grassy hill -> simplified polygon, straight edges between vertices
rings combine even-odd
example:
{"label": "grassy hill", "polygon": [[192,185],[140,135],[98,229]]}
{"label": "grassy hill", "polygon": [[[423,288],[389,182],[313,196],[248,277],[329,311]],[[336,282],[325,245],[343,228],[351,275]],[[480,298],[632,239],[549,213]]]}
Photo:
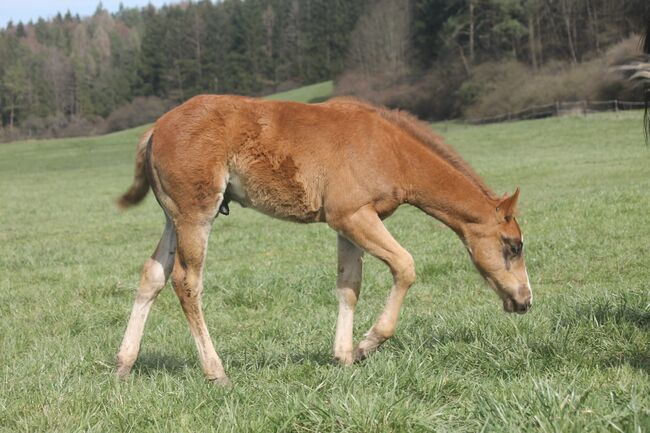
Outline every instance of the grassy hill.
{"label": "grassy hill", "polygon": [[267,99],[278,100],[290,100],[299,102],[312,103],[321,102],[330,98],[333,92],[333,81],[327,81],[321,83],[305,86],[285,92],[273,94],[266,97]]}
{"label": "grassy hill", "polygon": [[[141,128],[100,137],[14,143],[0,146],[0,431],[180,431],[453,431],[642,432],[650,429],[650,150],[643,144],[641,113],[559,118],[483,126],[435,125],[498,193],[522,187],[520,222],[526,238],[526,258],[536,302],[526,316],[505,315],[497,298],[478,277],[456,235],[414,208],[403,207],[386,224],[415,258],[419,278],[406,299],[396,337],[365,363],[344,369],[330,361],[337,304],[333,291],[336,274],[335,234],[324,225],[301,226],[274,220],[234,204],[228,217],[220,216],[214,226],[206,267],[204,301],[207,323],[234,386],[227,390],[205,383],[190,332],[173,291],[166,287],[155,304],[146,329],[140,357],[128,382],[115,381],[113,361],[130,311],[141,265],[153,250],[163,228],[163,215],[151,195],[140,208],[120,214],[114,209],[113,199],[127,188],[132,178],[134,146]],[[355,328],[357,342],[383,306],[390,284],[390,274],[379,261],[367,257]]]}

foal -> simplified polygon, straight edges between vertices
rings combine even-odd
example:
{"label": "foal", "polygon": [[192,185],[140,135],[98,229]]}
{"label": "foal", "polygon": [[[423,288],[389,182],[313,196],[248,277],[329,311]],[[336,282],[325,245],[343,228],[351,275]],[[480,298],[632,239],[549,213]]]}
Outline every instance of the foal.
{"label": "foal", "polygon": [[[447,225],[460,237],[479,271],[501,298],[505,311],[523,313],[531,306],[532,294],[524,262],[521,231],[513,215],[520,190],[507,197],[497,198],[472,169],[427,126],[408,114],[341,98],[317,105],[271,101],[233,96],[197,96],[162,116],[144,136],[137,148],[135,179],[129,191],[118,202],[123,209],[142,200],[150,187],[166,215],[166,226],[156,250],[144,266],[137,295],[117,358],[118,376],[128,376],[137,356],[145,322],[152,304],[170,275],[197,347],[203,371],[209,380],[228,382],[222,363],[214,348],[205,323],[201,306],[202,278],[208,238],[214,220],[219,213],[228,213],[229,200],[274,217],[301,223],[325,222],[338,234],[338,273],[336,290],[339,306],[333,354],[344,366],[366,357],[394,334],[402,301],[416,277],[412,256],[390,235],[382,222],[402,204],[411,204]],[[385,308],[359,345],[353,346],[353,317],[360,290],[364,251],[381,260],[390,268],[394,281]]]}

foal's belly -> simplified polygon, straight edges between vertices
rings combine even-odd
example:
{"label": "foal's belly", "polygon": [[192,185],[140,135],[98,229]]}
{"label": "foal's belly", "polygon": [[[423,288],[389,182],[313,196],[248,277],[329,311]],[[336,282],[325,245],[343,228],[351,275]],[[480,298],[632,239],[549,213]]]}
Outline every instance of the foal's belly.
{"label": "foal's belly", "polygon": [[248,173],[242,174],[232,170],[229,177],[225,194],[225,199],[239,203],[242,207],[249,207],[270,216],[285,220],[303,223],[320,222],[325,221],[321,196],[309,188],[296,177],[287,178],[286,176],[274,175],[259,176],[254,173]]}

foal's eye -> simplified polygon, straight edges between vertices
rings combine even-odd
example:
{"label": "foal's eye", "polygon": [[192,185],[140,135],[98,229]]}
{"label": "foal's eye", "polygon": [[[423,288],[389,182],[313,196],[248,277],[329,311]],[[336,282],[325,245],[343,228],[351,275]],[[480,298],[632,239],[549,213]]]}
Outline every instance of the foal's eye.
{"label": "foal's eye", "polygon": [[515,240],[507,238],[502,238],[505,245],[504,251],[504,255],[505,255],[507,259],[516,257],[520,256],[523,248],[523,242],[520,240]]}
{"label": "foal's eye", "polygon": [[510,249],[511,253],[515,256],[519,256],[521,254],[523,247],[523,243],[522,241],[518,241],[516,242],[515,242],[510,245]]}

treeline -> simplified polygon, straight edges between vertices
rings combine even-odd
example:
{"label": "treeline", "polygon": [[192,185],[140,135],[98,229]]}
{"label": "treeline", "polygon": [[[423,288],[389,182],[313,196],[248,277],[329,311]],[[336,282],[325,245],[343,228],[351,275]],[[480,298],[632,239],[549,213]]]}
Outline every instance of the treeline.
{"label": "treeline", "polygon": [[641,99],[642,91],[611,67],[631,59],[639,54],[638,34],[645,28],[645,20],[650,19],[650,2],[645,0],[377,0],[368,3],[353,32],[346,70],[337,80],[337,94],[354,94],[379,103],[406,108],[426,118],[452,118],[462,116],[487,116],[520,110],[527,106],[564,100],[624,97],[628,99]]}
{"label": "treeline", "polygon": [[113,14],[99,6],[93,16],[85,18],[66,14],[30,23],[10,23],[0,33],[0,137],[76,135],[111,131],[150,121],[170,107],[199,93],[266,94],[324,80],[336,79],[336,93],[357,95],[379,103],[407,108],[428,119],[498,114],[499,110],[558,99],[609,97],[619,95],[635,98],[635,90],[609,67],[635,55],[636,43],[631,37],[642,28],[650,7],[648,0],[225,0],[214,2],[205,0],[162,7],[124,8]]}
{"label": "treeline", "polygon": [[303,84],[330,79],[342,71],[350,34],[362,9],[362,0],[227,0],[215,3],[205,0],[155,8],[123,8],[112,14],[99,6],[93,16],[83,19],[69,13],[33,23],[10,23],[0,34],[0,103],[2,132],[6,135],[74,135],[113,130],[152,120],[168,107],[199,93],[232,93],[256,95],[285,90]]}

